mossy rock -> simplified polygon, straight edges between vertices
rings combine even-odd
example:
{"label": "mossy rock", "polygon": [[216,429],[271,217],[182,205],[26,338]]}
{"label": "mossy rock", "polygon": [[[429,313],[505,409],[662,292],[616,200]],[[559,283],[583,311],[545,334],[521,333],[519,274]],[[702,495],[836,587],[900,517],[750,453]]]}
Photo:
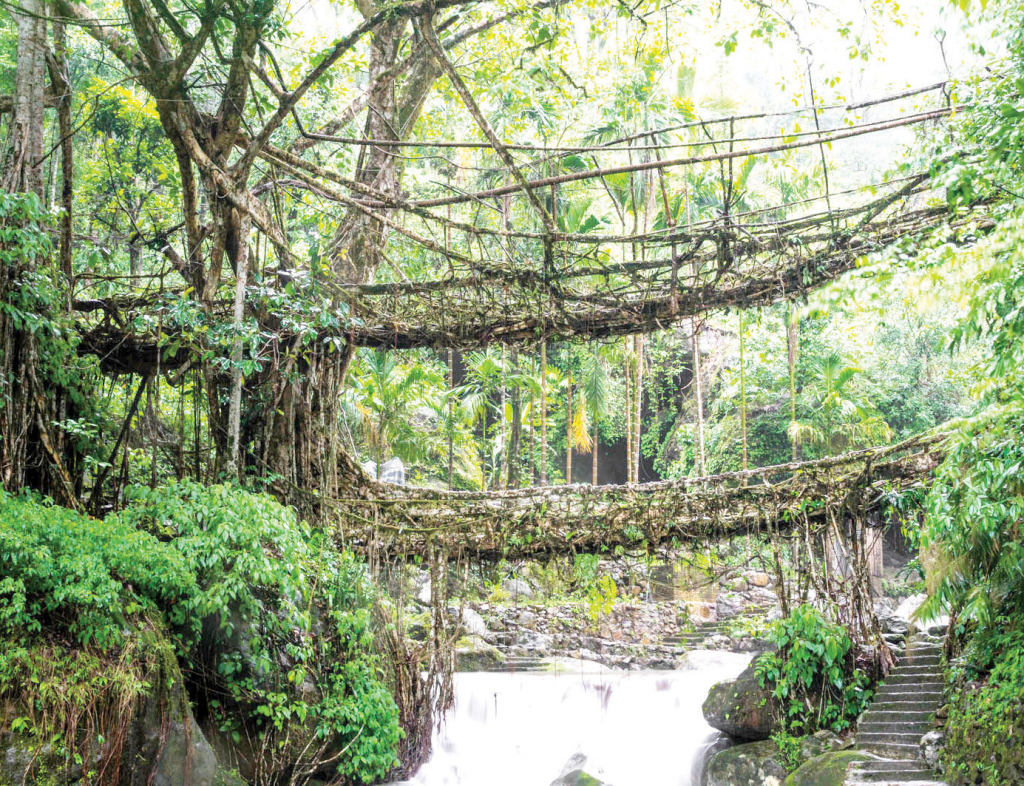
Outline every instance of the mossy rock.
{"label": "mossy rock", "polygon": [[870,760],[871,756],[863,752],[851,750],[838,751],[828,752],[814,757],[805,762],[785,779],[784,786],[843,786],[846,780],[848,767],[851,763]]}
{"label": "mossy rock", "polygon": [[[124,786],[238,786],[241,782],[220,768],[216,757],[192,715],[181,674],[173,648],[158,630],[144,626],[132,633],[128,668],[115,660],[78,650],[29,649],[29,657],[55,659],[85,668],[66,670],[66,674],[53,674],[48,677],[61,683],[65,695],[76,695],[85,707],[92,701],[99,702],[92,710],[97,717],[112,719],[113,726],[96,730],[103,739],[76,739],[76,753],[89,756],[82,765],[48,745],[39,746],[38,739],[51,739],[62,732],[68,706],[46,708],[55,723],[55,727],[15,733],[6,720],[0,733],[0,786],[19,786],[23,783],[51,786],[79,783],[87,771],[104,770],[109,782]],[[39,698],[7,692],[0,708],[3,718],[26,717],[25,706]],[[103,679],[120,670],[136,681],[132,689],[109,695],[110,687]],[[62,680],[71,672],[81,680],[72,684]]]}
{"label": "mossy rock", "polygon": [[755,671],[756,658],[736,679],[718,683],[711,688],[702,708],[705,719],[710,726],[731,736],[746,740],[766,740],[775,732],[781,730],[780,709],[770,690],[760,686]]}
{"label": "mossy rock", "polygon": [[773,741],[757,741],[742,744],[720,751],[712,757],[705,771],[704,780],[706,786],[780,786],[787,775],[782,755]]}

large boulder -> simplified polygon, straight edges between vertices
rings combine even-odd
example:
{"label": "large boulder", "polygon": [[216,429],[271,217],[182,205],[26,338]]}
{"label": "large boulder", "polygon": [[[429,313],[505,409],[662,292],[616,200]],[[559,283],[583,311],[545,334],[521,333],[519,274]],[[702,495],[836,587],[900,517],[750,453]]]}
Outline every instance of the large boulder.
{"label": "large boulder", "polygon": [[872,759],[870,755],[863,752],[850,750],[844,750],[825,753],[810,759],[805,762],[785,779],[784,786],[842,786],[846,783],[847,773],[850,763]]}
{"label": "large boulder", "polygon": [[487,671],[503,667],[506,663],[506,658],[498,648],[490,644],[480,637],[470,635],[460,640],[456,649],[456,655],[457,671],[464,672]]}
{"label": "large boulder", "polygon": [[588,759],[583,753],[575,753],[564,765],[558,778],[553,781],[549,786],[606,786],[603,782],[585,772],[584,767]]}
{"label": "large boulder", "polygon": [[718,752],[710,761],[704,773],[704,786],[780,786],[788,774],[780,752],[775,743],[766,740],[738,745]]}
{"label": "large boulder", "polygon": [[780,729],[781,714],[779,705],[769,689],[761,687],[755,673],[756,658],[736,679],[724,681],[712,687],[703,705],[704,717],[709,725],[734,737],[749,740],[767,740],[772,733]]}
{"label": "large boulder", "polygon": [[722,592],[717,596],[716,603],[716,612],[718,620],[725,620],[733,618],[739,615],[743,610],[746,604],[745,600],[739,593],[733,592]]}
{"label": "large boulder", "polygon": [[513,600],[526,599],[531,599],[534,594],[534,590],[525,580],[518,578],[509,578],[502,582],[502,588],[511,596]]}
{"label": "large boulder", "polygon": [[461,625],[464,633],[480,637],[484,637],[488,635],[489,631],[487,624],[481,615],[473,609],[469,607],[462,609],[461,618]]}
{"label": "large boulder", "polygon": [[[108,782],[117,786],[243,786],[243,781],[234,773],[221,766],[214,751],[192,714],[184,687],[184,682],[171,645],[158,634],[145,632],[136,654],[137,662],[141,665],[142,691],[130,705],[111,708],[109,714],[97,707],[98,717],[115,725],[98,727],[92,740],[78,739],[79,750],[89,752],[88,769],[114,774]],[[36,738],[15,732],[5,724],[0,733],[0,786],[20,786],[25,783],[52,786],[69,786],[83,782],[83,762],[60,755],[49,743],[40,744]],[[0,717],[6,718],[20,712],[15,702],[0,706]]]}

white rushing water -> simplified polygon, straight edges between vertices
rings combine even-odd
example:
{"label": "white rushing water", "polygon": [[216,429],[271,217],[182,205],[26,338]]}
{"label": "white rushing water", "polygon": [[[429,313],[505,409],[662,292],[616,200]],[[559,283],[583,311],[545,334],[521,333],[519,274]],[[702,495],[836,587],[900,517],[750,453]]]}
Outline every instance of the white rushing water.
{"label": "white rushing water", "polygon": [[615,672],[578,669],[561,673],[465,673],[455,675],[456,705],[440,732],[435,734],[433,755],[409,784],[420,786],[548,786],[559,776],[569,759],[578,753],[586,757],[585,772],[612,786],[690,786],[693,760],[716,734],[705,722],[700,708],[712,684],[736,676],[750,659],[745,655],[693,652],[688,668],[674,671]]}

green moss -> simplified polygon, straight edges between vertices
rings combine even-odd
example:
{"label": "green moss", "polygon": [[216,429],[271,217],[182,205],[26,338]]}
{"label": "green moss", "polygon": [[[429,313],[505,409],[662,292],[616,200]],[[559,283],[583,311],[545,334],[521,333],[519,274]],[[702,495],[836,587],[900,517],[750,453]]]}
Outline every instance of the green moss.
{"label": "green moss", "polygon": [[846,781],[847,771],[850,764],[871,759],[870,755],[857,751],[846,750],[825,753],[808,760],[786,778],[783,786],[843,786]]}

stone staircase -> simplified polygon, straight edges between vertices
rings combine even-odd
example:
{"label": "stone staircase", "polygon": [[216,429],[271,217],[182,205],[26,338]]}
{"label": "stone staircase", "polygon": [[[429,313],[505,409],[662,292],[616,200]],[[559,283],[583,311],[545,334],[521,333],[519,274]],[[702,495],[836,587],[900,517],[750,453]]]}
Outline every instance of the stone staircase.
{"label": "stone staircase", "polygon": [[917,632],[907,642],[905,651],[900,660],[880,686],[872,703],[860,718],[857,735],[857,748],[873,755],[872,759],[851,765],[846,781],[847,786],[858,786],[862,784],[886,784],[890,786],[939,786],[942,782],[921,757],[919,744],[922,736],[934,729],[934,714],[941,704],[944,679],[941,664],[942,640]]}
{"label": "stone staircase", "polygon": [[511,630],[491,632],[490,637],[493,643],[501,652],[505,659],[503,665],[490,667],[486,671],[497,672],[536,672],[543,671],[543,659],[537,655],[526,653],[518,646],[517,633]]}
{"label": "stone staircase", "polygon": [[729,619],[698,623],[691,629],[663,639],[662,643],[687,650],[700,649],[705,642],[716,635],[725,633],[735,622],[744,618],[751,618],[764,617],[775,605],[769,604],[746,606],[741,613],[735,617]]}

